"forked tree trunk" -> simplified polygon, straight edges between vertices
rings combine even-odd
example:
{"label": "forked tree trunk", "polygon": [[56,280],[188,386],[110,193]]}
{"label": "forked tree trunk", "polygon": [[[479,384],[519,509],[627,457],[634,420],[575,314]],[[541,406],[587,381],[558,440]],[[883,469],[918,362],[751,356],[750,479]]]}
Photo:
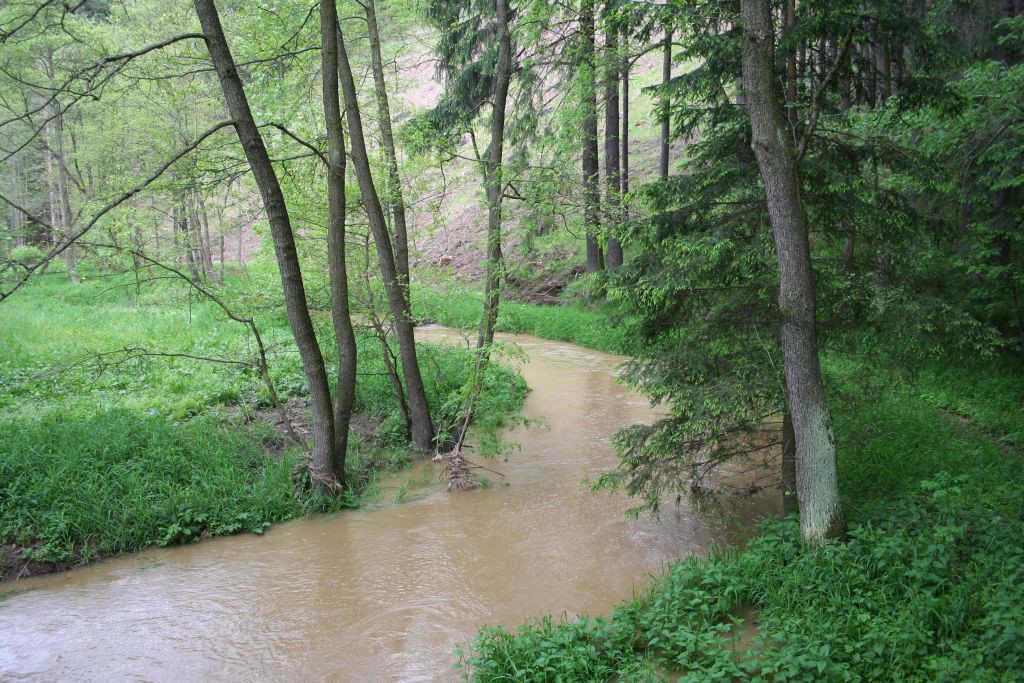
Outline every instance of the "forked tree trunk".
{"label": "forked tree trunk", "polygon": [[245,92],[221,26],[214,0],[193,0],[205,36],[206,44],[219,79],[235,129],[261,194],[270,226],[290,324],[309,387],[313,421],[312,430],[314,444],[309,474],[323,489],[334,490],[338,484],[334,472],[334,422],[329,385],[323,358],[307,306],[302,275],[287,207],[274,169],[249,107]]}
{"label": "forked tree trunk", "polygon": [[582,163],[584,198],[584,218],[586,233],[586,272],[591,274],[600,271],[603,267],[601,249],[597,238],[600,222],[599,205],[600,201],[599,180],[598,137],[595,46],[595,27],[594,0],[583,0],[580,16],[580,21],[583,38],[583,47],[581,61],[581,72],[584,79],[583,96],[583,107],[584,111]]}
{"label": "forked tree trunk", "polygon": [[831,417],[824,392],[816,342],[816,320],[814,278],[811,262],[806,213],[801,201],[798,177],[791,141],[786,132],[782,107],[776,89],[774,38],[770,2],[766,0],[740,0],[743,29],[742,67],[746,104],[752,128],[752,146],[761,172],[777,253],[780,283],[781,342],[788,395],[796,444],[797,466],[797,486],[802,534],[806,541],[816,544],[843,532],[843,520],[838,490],[835,443]]}
{"label": "forked tree trunk", "polygon": [[614,23],[611,15],[614,4],[610,3],[606,6],[605,49],[605,71],[604,75],[605,91],[605,169],[607,220],[607,244],[606,251],[608,268],[616,268],[622,265],[623,258],[621,245],[613,233],[620,220],[619,212],[621,185],[619,128],[620,124],[619,105],[619,56],[618,30]]}
{"label": "forked tree trunk", "polygon": [[346,155],[338,86],[338,71],[337,14],[335,0],[320,0],[321,39],[321,69],[324,113],[329,147],[327,189],[329,215],[328,238],[328,262],[330,285],[332,322],[338,353],[338,375],[333,404],[334,422],[334,472],[341,486],[346,486],[345,465],[350,423],[354,405],[357,362],[357,350],[349,305],[348,277],[346,260],[345,225],[346,216],[345,179]]}
{"label": "forked tree trunk", "polygon": [[392,246],[379,196],[374,183],[367,153],[357,93],[343,37],[339,28],[338,35],[338,64],[348,123],[352,157],[371,232],[374,238],[385,291],[395,327],[412,421],[412,443],[419,449],[429,449],[433,440],[433,426],[416,352],[413,325],[408,313],[407,293],[399,281]]}

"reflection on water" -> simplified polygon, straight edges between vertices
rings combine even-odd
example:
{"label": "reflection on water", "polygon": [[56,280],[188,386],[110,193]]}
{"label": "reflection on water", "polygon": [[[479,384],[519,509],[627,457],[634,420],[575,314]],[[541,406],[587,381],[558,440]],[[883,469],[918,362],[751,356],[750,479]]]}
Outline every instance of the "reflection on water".
{"label": "reflection on water", "polygon": [[[508,436],[522,445],[506,462],[489,463],[509,485],[447,495],[437,486],[411,502],[296,521],[276,526],[263,536],[236,536],[183,547],[155,550],[66,573],[9,583],[20,592],[0,604],[0,679],[149,680],[432,680],[452,678],[453,648],[486,623],[516,624],[535,615],[597,613],[630,596],[670,560],[705,551],[729,534],[724,522],[692,515],[685,507],[669,508],[660,521],[623,519],[630,502],[622,496],[589,492],[580,482],[611,468],[616,460],[608,442],[617,428],[656,416],[643,399],[614,382],[618,357],[521,335],[498,335],[521,345],[530,359],[522,370],[531,388],[523,413],[546,420],[547,426],[516,430]],[[778,509],[775,497],[750,499],[741,516],[746,522]],[[418,330],[420,339],[440,340],[450,334],[440,327]],[[388,483],[395,489],[415,474],[405,473]]]}

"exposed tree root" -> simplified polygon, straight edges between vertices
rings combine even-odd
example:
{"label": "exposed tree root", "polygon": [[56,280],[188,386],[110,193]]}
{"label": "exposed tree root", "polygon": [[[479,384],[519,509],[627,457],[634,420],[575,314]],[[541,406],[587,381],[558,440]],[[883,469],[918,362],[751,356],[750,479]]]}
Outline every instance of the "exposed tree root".
{"label": "exposed tree root", "polygon": [[473,473],[471,469],[473,465],[465,459],[461,452],[461,448],[453,451],[448,455],[445,470],[448,481],[448,492],[455,490],[468,490],[480,487],[480,481]]}

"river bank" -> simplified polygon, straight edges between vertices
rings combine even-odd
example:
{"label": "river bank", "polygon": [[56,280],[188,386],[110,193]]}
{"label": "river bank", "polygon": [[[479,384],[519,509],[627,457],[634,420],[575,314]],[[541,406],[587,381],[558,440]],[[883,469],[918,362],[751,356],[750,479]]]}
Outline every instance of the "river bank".
{"label": "river bank", "polygon": [[[231,363],[250,359],[255,353],[244,327],[226,319],[214,305],[189,299],[187,289],[149,285],[139,293],[131,282],[99,278],[75,286],[56,276],[35,281],[0,311],[0,578],[13,579],[82,565],[122,553],[245,532],[261,533],[272,524],[310,514],[356,507],[375,496],[375,481],[381,474],[405,467],[415,455],[406,448],[378,341],[365,333],[358,338],[360,359],[352,449],[346,465],[351,490],[333,499],[308,491],[301,477],[293,477],[303,451],[286,437],[256,370]],[[271,355],[270,373],[300,432],[307,390],[286,322],[273,309],[257,318]],[[437,420],[458,407],[458,393],[469,375],[472,359],[470,351],[425,345],[421,349],[428,397]],[[494,432],[521,407],[526,385],[507,365],[495,364],[489,379],[490,397],[479,413],[482,429]],[[141,354],[140,350],[226,359],[227,363]],[[129,339],[134,352],[122,351]]]}
{"label": "river bank", "polygon": [[[1022,680],[1024,648],[1019,635],[1024,616],[1024,369],[1016,359],[934,357],[908,368],[876,350],[894,342],[875,338],[866,341],[877,348],[868,357],[844,348],[824,351],[823,362],[839,439],[840,488],[849,524],[849,538],[815,551],[801,544],[795,519],[764,522],[748,546],[680,562],[663,573],[643,594],[600,616],[540,616],[521,627],[488,626],[459,653],[464,673],[473,680],[785,680]],[[573,340],[597,338],[608,345],[626,344],[601,310],[545,308],[516,304],[497,326]],[[457,321],[468,312],[472,295],[450,295],[427,310],[439,322]],[[742,635],[745,647],[733,647]]]}

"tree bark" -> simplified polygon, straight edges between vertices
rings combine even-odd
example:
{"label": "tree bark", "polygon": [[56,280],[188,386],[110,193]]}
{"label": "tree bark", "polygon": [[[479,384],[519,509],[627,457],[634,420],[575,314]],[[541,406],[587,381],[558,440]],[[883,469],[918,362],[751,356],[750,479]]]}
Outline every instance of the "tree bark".
{"label": "tree bark", "polygon": [[[669,175],[670,147],[670,122],[669,109],[670,101],[668,95],[663,95],[661,101],[663,112],[663,117],[661,123],[661,131],[659,143],[660,150],[659,167],[659,174],[662,181],[667,180]],[[666,27],[665,31],[662,72],[662,85],[667,86],[672,77],[672,27]]]}
{"label": "tree bark", "polygon": [[350,313],[345,235],[346,205],[345,191],[346,155],[340,108],[338,68],[337,13],[335,0],[320,0],[321,41],[321,69],[324,113],[328,140],[328,168],[327,187],[329,218],[328,235],[328,262],[332,321],[338,354],[337,382],[333,404],[334,428],[334,473],[342,488],[347,485],[345,469],[349,431],[355,396],[357,360],[357,347]]}
{"label": "tree bark", "polygon": [[621,192],[623,196],[629,192],[629,160],[630,90],[629,86],[630,70],[630,45],[628,29],[624,27],[621,34],[622,54],[620,69],[620,74],[622,85],[621,114],[621,134],[620,138],[621,148]]}
{"label": "tree bark", "polygon": [[509,9],[507,0],[495,0],[498,48],[491,116],[491,138],[485,167],[486,171],[485,183],[488,207],[487,260],[484,309],[476,348],[486,354],[493,340],[500,300],[501,275],[503,268],[502,241],[502,208],[504,184],[502,170],[507,100],[512,67],[511,42],[509,23]]}
{"label": "tree bark", "polygon": [[607,222],[607,236],[606,251],[608,268],[616,268],[622,265],[623,256],[621,245],[613,233],[619,222],[619,211],[621,187],[620,151],[619,129],[620,125],[619,106],[619,53],[618,30],[613,20],[614,3],[610,2],[606,5],[605,50],[606,54],[604,79],[605,85],[605,167]]}
{"label": "tree bark", "polygon": [[[786,100],[788,107],[787,114],[790,125],[795,132],[798,121],[798,113],[796,108],[797,92],[797,64],[796,51],[788,53],[786,60]],[[795,0],[784,0],[783,10],[784,36],[788,36],[795,28]]]}
{"label": "tree bark", "polygon": [[583,37],[583,49],[581,57],[581,75],[584,80],[583,99],[584,120],[582,124],[583,134],[582,164],[584,195],[584,220],[586,231],[586,273],[594,274],[603,268],[601,248],[597,238],[600,221],[599,205],[600,201],[599,180],[598,137],[595,44],[595,29],[594,0],[584,0],[581,7],[580,20]]}
{"label": "tree bark", "polygon": [[398,165],[385,79],[381,54],[380,40],[374,0],[367,0],[365,7],[367,19],[372,69],[383,145],[388,172],[387,204],[394,221],[394,248],[396,267],[402,285],[406,290],[406,302],[410,300],[409,288],[410,274],[407,222],[401,181]]}
{"label": "tree bark", "polygon": [[330,392],[325,366],[307,305],[302,275],[286,204],[274,169],[249,107],[242,83],[221,26],[214,0],[193,0],[205,36],[206,44],[219,79],[230,114],[234,120],[235,129],[262,196],[273,239],[289,321],[309,387],[313,422],[313,450],[309,474],[323,489],[335,490],[337,483],[334,471],[334,423]]}
{"label": "tree bark", "polygon": [[787,516],[798,512],[797,489],[797,477],[796,448],[792,417],[787,407],[784,413],[783,421],[782,438],[781,482],[783,493],[783,512]]}
{"label": "tree bark", "polygon": [[189,220],[188,212],[183,198],[176,193],[172,210],[172,221],[176,240],[180,239],[183,246],[184,259],[193,282],[198,283],[202,280],[195,256],[195,250]]}
{"label": "tree bark", "polygon": [[196,206],[197,228],[199,232],[199,243],[203,267],[208,279],[212,282],[217,282],[217,277],[213,267],[212,256],[212,247],[209,230],[209,218],[206,210],[204,201],[200,193],[197,188],[194,193]]}
{"label": "tree bark", "polygon": [[769,0],[741,0],[743,28],[742,68],[745,94],[752,132],[752,145],[764,183],[769,217],[772,225],[778,260],[780,286],[778,302],[781,316],[781,340],[787,388],[797,450],[797,486],[802,534],[806,541],[816,544],[843,532],[843,520],[838,491],[835,443],[831,417],[824,392],[816,343],[816,320],[814,278],[811,262],[806,213],[801,201],[799,183],[791,140],[785,129],[783,110],[776,92],[774,37]]}
{"label": "tree bark", "polygon": [[430,448],[434,436],[429,406],[416,354],[414,333],[405,292],[398,278],[394,255],[381,203],[374,183],[367,153],[356,88],[342,33],[338,30],[338,64],[348,123],[352,157],[371,232],[374,238],[385,291],[395,327],[412,421],[412,442],[417,448],[425,450]]}

